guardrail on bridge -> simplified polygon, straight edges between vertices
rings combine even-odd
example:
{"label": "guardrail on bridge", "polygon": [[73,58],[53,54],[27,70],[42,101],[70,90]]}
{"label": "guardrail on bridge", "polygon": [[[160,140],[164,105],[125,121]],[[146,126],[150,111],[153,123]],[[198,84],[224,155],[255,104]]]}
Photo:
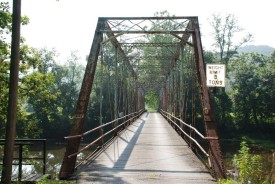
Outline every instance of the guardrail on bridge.
{"label": "guardrail on bridge", "polygon": [[[20,181],[21,181],[23,177],[22,178],[23,173],[22,169],[23,165],[33,165],[32,163],[24,162],[25,159],[25,161],[32,160],[42,160],[42,172],[44,176],[46,172],[46,139],[16,139],[15,142],[15,147],[17,147],[18,155],[18,157],[15,157],[13,160],[18,162],[14,162],[13,165],[18,165],[18,173],[17,180]],[[41,157],[37,156],[33,157],[29,156],[25,156],[23,155],[25,147],[29,147],[35,144],[35,143],[39,143],[42,144],[42,155]],[[0,145],[4,145],[6,140],[4,139],[0,139]],[[0,158],[0,160],[3,160],[3,158]],[[0,163],[0,165],[3,165],[3,163]],[[15,178],[14,176],[13,178]]]}

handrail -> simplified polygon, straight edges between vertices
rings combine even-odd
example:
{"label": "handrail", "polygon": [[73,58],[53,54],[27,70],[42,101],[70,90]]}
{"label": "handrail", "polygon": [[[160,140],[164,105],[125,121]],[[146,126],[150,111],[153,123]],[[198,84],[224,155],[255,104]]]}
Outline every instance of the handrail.
{"label": "handrail", "polygon": [[[18,171],[18,177],[19,181],[21,180],[22,176],[22,165],[30,165],[28,164],[23,164],[23,159],[30,159],[43,160],[43,176],[46,172],[46,143],[47,139],[15,139],[15,145],[18,145],[19,147],[19,156],[18,158],[14,158],[14,160],[18,160],[18,164],[14,164],[12,165],[17,165],[19,166]],[[42,142],[43,144],[43,152],[42,157],[23,157],[23,146],[26,145],[33,145],[32,142]],[[4,145],[4,144],[6,140],[4,139],[0,139],[0,145]],[[2,165],[1,163],[0,165]]]}
{"label": "handrail", "polygon": [[64,137],[64,139],[72,139],[82,137],[87,135],[106,126],[107,126],[119,120],[123,119],[136,113],[139,113],[141,110],[137,112],[134,112],[130,114],[124,116],[111,121],[99,126],[95,128],[90,130],[78,135],[68,136]]}
{"label": "handrail", "polygon": [[[160,109],[161,111],[171,116],[179,121],[183,124],[196,132],[202,139],[209,140],[218,140],[218,138],[216,137],[206,137],[200,133],[197,129],[190,125],[186,123],[180,119],[173,115],[167,112],[162,110],[163,109]],[[168,118],[167,115],[166,117]]]}
{"label": "handrail", "polygon": [[178,120],[181,123],[193,130],[203,139],[206,140],[216,140],[219,138],[213,137],[206,137],[201,134],[198,130],[190,125],[189,125],[180,119],[169,113],[161,109],[160,108],[161,114],[164,114],[162,115],[166,117],[176,126],[177,126],[182,133],[195,143],[198,148],[209,158],[209,155],[199,143],[193,138],[189,135],[176,123],[169,117],[167,116],[169,115],[174,118]]}
{"label": "handrail", "polygon": [[[144,111],[144,109],[142,109],[140,110],[116,119],[103,125],[101,125],[82,134],[71,136],[63,137],[66,139],[70,139],[82,137],[87,135],[93,132],[111,124],[119,120],[126,118],[126,117],[134,115],[134,116],[132,117],[131,117],[119,125],[118,125],[109,131],[103,134],[92,142],[87,145],[86,146],[82,148],[78,151],[66,157],[70,158],[79,154],[85,150],[89,148],[102,139],[106,136],[113,132],[120,127],[133,119],[141,115]],[[135,115],[133,114],[137,114]]]}

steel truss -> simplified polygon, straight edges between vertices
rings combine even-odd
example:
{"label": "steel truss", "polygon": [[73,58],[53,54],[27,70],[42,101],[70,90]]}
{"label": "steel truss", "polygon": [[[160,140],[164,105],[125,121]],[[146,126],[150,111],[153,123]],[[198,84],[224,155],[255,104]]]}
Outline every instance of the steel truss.
{"label": "steel truss", "polygon": [[[198,17],[99,17],[92,45],[88,59],[87,65],[77,105],[70,135],[72,136],[81,134],[83,130],[84,120],[87,114],[87,108],[100,52],[103,51],[106,44],[111,44],[125,64],[135,83],[136,93],[135,101],[136,107],[136,111],[143,107],[142,103],[143,99],[141,89],[145,90],[156,89],[162,90],[161,108],[167,111],[168,96],[169,90],[173,89],[179,91],[175,84],[179,83],[182,76],[173,74],[177,70],[177,65],[185,60],[185,56],[193,61],[197,77],[203,112],[204,121],[207,137],[215,137],[215,139],[209,141],[209,155],[211,171],[214,178],[225,178],[225,172],[217,133],[215,125],[214,113],[210,101],[209,90],[206,84],[204,63],[200,32],[199,28]],[[78,151],[80,143],[80,139],[69,139],[60,172],[60,179],[66,179],[73,173],[75,168],[76,156],[68,157]],[[188,46],[192,51],[192,56],[187,56],[183,55]],[[141,52],[144,48],[148,48],[148,54]],[[143,64],[147,62],[153,62],[153,65]],[[149,66],[152,72],[146,72]],[[183,101],[180,96],[180,103]],[[178,98],[173,97],[174,100]]]}

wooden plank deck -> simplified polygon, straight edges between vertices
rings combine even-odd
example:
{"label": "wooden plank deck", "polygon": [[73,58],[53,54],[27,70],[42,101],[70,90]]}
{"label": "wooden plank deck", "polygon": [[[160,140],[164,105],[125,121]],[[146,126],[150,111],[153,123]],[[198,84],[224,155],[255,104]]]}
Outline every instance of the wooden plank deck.
{"label": "wooden plank deck", "polygon": [[106,148],[98,155],[76,171],[77,179],[76,183],[121,183],[125,184],[138,183],[167,183],[171,184],[180,183],[184,183],[188,184],[195,183],[197,184],[202,183],[216,183],[199,159],[195,156],[186,143],[175,131],[159,113],[145,113],[124,131]]}

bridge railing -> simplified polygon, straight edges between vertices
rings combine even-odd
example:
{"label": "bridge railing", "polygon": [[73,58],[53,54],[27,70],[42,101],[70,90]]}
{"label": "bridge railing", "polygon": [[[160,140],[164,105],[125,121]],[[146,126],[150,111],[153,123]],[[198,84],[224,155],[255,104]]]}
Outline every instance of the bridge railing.
{"label": "bridge railing", "polygon": [[[219,138],[213,137],[209,137],[205,136],[199,132],[196,128],[186,123],[182,120],[175,116],[161,109],[160,108],[160,113],[171,123],[182,133],[183,133],[185,138],[189,139],[189,143],[187,140],[187,142],[191,148],[194,145],[196,145],[203,154],[207,157],[208,161],[208,166],[212,167],[211,166],[210,158],[208,152],[203,147],[195,138],[195,134],[200,138],[205,141],[212,140],[216,140]],[[188,128],[189,130],[188,132],[184,129]],[[191,144],[192,141],[195,144]],[[191,131],[192,133],[192,134],[190,133]],[[192,136],[193,133],[193,138]]]}
{"label": "bridge railing", "polygon": [[[15,142],[15,146],[18,147],[17,153],[18,151],[18,157],[15,157],[14,160],[13,165],[18,165],[18,181],[21,181],[23,173],[23,165],[34,165],[34,164],[27,161],[34,160],[42,160],[42,164],[43,168],[42,171],[44,176],[46,172],[46,139],[16,139]],[[38,145],[36,143],[42,144],[42,156],[38,156],[41,154],[39,154],[36,156],[24,156],[23,152],[24,153],[30,146]],[[6,140],[4,139],[0,139],[0,145],[5,145]],[[0,163],[0,165],[3,165],[3,163]],[[1,158],[0,158],[1,161],[3,159]]]}
{"label": "bridge railing", "polygon": [[[99,131],[100,135],[100,136],[85,146],[80,149],[79,150],[79,151],[74,153],[70,155],[68,155],[69,158],[77,155],[81,153],[89,148],[98,144],[99,141],[102,147],[104,144],[104,138],[111,135],[111,133],[115,133],[115,135],[116,135],[118,131],[128,126],[144,112],[144,108],[140,110],[118,118],[104,124],[78,135],[75,135],[64,137],[66,140],[78,138],[83,138],[83,137],[88,135],[97,131]],[[113,127],[108,129],[106,128],[110,126],[114,126]],[[112,136],[111,138],[106,141],[107,142],[115,136]],[[97,148],[101,148],[100,146]]]}

